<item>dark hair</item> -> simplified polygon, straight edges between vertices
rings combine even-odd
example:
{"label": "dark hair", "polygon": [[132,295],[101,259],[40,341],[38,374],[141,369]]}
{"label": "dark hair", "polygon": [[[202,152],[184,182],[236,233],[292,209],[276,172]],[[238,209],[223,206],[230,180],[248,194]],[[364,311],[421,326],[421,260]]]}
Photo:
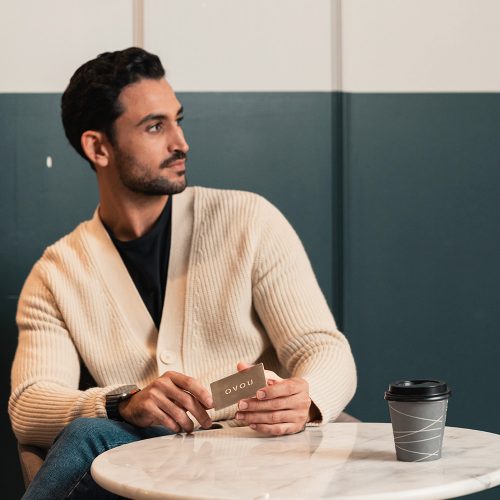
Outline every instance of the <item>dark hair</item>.
{"label": "dark hair", "polygon": [[72,77],[68,86],[62,96],[61,103],[62,120],[66,136],[71,144],[81,156],[93,166],[81,147],[81,136],[87,130],[94,130],[104,132],[112,144],[114,140],[114,122],[123,112],[118,99],[123,88],[142,79],[159,79],[165,76],[165,71],[158,57],[140,48],[133,47],[120,51],[102,53],[96,58],[87,62],[78,68]]}

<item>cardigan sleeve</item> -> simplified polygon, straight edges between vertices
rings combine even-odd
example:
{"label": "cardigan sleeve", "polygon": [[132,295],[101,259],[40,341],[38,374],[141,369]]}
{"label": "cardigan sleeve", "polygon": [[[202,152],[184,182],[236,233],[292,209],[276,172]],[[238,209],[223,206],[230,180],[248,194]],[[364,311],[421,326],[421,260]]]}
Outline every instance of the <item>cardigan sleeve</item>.
{"label": "cardigan sleeve", "polygon": [[78,390],[80,371],[80,358],[44,277],[40,262],[33,269],[25,283],[19,301],[16,319],[19,331],[18,345],[11,372],[11,383],[12,389],[9,401],[9,413],[15,435],[20,443],[46,447],[50,446],[57,435],[69,422],[78,417],[106,417],[105,404],[105,394],[111,387],[89,389],[85,391]]}
{"label": "cardigan sleeve", "polygon": [[356,387],[356,368],[349,344],[346,338],[338,329],[317,281],[306,253],[296,233],[282,214],[269,202],[262,200],[258,225],[260,234],[252,278],[254,306],[277,353],[279,361],[292,375],[306,379],[309,384],[310,397],[320,411],[322,424],[335,419],[353,397]]}

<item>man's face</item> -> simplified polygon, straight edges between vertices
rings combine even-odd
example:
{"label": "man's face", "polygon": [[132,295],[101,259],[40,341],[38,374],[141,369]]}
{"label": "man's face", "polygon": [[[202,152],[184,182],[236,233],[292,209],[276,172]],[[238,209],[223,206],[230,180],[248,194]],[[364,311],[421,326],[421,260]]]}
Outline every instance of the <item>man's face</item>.
{"label": "man's face", "polygon": [[154,80],[150,79],[143,79],[124,88],[118,98],[124,111],[114,123],[114,144],[112,150],[112,160],[115,165],[122,184],[133,192],[151,195],[168,195],[182,192],[186,186],[185,165],[186,155],[189,148],[185,140],[180,123],[182,119],[182,107],[171,88],[165,79]]}

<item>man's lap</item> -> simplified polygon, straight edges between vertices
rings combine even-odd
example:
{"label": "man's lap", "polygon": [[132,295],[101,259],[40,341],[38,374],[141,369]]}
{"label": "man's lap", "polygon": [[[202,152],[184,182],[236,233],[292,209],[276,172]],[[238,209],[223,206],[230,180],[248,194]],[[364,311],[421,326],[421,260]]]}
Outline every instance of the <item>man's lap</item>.
{"label": "man's lap", "polygon": [[[94,498],[113,498],[99,489],[90,476],[89,471],[93,459],[102,453],[118,446],[140,440],[173,434],[171,430],[160,426],[145,428],[139,428],[127,423],[101,418],[78,418],[68,424],[58,436],[49,450],[44,463],[33,480],[25,495],[25,499],[60,498],[85,498],[85,495],[92,494]],[[78,493],[79,488],[87,492],[83,494]]]}

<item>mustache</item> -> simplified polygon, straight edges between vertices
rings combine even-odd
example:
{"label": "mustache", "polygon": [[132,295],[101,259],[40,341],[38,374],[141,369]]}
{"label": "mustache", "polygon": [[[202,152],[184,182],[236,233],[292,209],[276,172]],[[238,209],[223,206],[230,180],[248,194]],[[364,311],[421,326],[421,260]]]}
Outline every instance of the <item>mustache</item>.
{"label": "mustache", "polygon": [[160,164],[160,168],[167,168],[173,163],[180,160],[186,160],[188,155],[184,152],[180,150],[175,150],[174,153]]}

